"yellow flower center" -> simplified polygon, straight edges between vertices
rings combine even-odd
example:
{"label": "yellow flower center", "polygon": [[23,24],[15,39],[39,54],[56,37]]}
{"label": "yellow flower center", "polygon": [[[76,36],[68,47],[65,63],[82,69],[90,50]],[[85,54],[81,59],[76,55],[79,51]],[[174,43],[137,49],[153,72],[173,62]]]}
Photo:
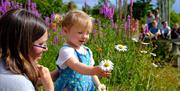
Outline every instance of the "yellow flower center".
{"label": "yellow flower center", "polygon": [[122,49],[125,47],[122,45],[120,45],[119,48]]}
{"label": "yellow flower center", "polygon": [[105,63],[104,66],[105,67],[109,67],[111,65],[109,63]]}

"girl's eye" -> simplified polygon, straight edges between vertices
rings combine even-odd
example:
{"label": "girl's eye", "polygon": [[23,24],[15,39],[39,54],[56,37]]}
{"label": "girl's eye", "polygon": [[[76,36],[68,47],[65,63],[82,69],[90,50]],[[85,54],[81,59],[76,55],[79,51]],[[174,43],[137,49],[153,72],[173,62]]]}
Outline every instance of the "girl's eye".
{"label": "girl's eye", "polygon": [[83,32],[78,32],[79,34],[83,34]]}
{"label": "girl's eye", "polygon": [[89,32],[86,33],[87,35],[91,33]]}

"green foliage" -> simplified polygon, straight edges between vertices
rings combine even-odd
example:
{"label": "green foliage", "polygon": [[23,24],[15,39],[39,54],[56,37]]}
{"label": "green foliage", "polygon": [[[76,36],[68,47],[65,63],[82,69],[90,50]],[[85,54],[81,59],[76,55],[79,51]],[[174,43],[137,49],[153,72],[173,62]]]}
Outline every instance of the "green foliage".
{"label": "green foliage", "polygon": [[67,4],[68,12],[70,10],[77,9],[77,7],[75,3],[76,2],[71,1]]}
{"label": "green foliage", "polygon": [[[94,59],[95,61],[95,65],[99,64],[101,60],[106,59],[107,59],[111,60],[114,64],[114,68],[112,72],[112,76],[109,78],[100,78],[101,82],[102,83],[103,83],[108,87],[108,91],[173,91],[178,91],[178,86],[177,82],[180,81],[180,80],[173,80],[171,83],[171,77],[178,75],[176,74],[172,74],[171,72],[175,73],[173,69],[168,68],[168,70],[154,68],[151,64],[156,60],[153,60],[149,53],[152,52],[151,45],[149,46],[144,46],[138,43],[133,42],[131,39],[129,39],[125,32],[122,30],[117,33],[117,31],[112,29],[110,23],[111,22],[103,17],[95,16],[96,18],[100,19],[102,24],[100,29],[99,29],[94,33],[90,36],[90,39],[86,45],[87,46],[92,50]],[[47,67],[51,70],[57,69],[56,68],[55,61],[60,47],[62,46],[63,42],[62,36],[58,33],[62,30],[59,29],[57,32],[49,31],[50,33],[49,42],[48,40],[49,46],[49,51],[45,53],[43,57],[42,56],[41,64],[45,65]],[[122,44],[127,46],[128,47],[128,51],[124,52],[120,52],[118,51],[113,47],[117,44]],[[53,44],[54,37],[58,35],[59,37],[59,43],[56,45]],[[149,52],[145,54],[140,53],[140,50],[145,50]],[[169,73],[170,77],[166,76],[167,74],[165,73]],[[96,50],[101,48],[101,51]],[[156,62],[158,59],[157,57]]]}
{"label": "green foliage", "polygon": [[175,23],[176,23],[180,24],[180,13],[178,16],[178,13],[177,15],[175,11],[171,11],[170,16],[170,20],[171,20],[170,24],[171,28],[174,24]]}
{"label": "green foliage", "polygon": [[94,15],[99,15],[100,13],[99,14],[100,10],[99,11],[100,7],[100,4],[95,6],[94,6],[91,11],[91,14]]}
{"label": "green foliage", "polygon": [[[152,9],[152,5],[148,2],[144,2],[140,1],[142,2],[139,1],[138,2],[134,2],[133,5],[133,17],[136,19],[140,20],[141,18],[146,16],[148,11]],[[130,7],[130,6],[129,5],[129,7]]]}
{"label": "green foliage", "polygon": [[36,1],[36,3],[38,7],[37,7],[40,12],[41,12],[42,16],[50,16],[53,12],[57,13],[61,13],[66,11],[67,10],[67,6],[64,6],[63,2],[61,1],[63,0],[34,0],[35,3]]}
{"label": "green foliage", "polygon": [[[42,61],[40,61],[40,64],[42,64],[47,67],[52,71],[52,70],[56,69],[56,63],[55,65],[56,58],[58,54],[59,50],[63,43],[64,42],[62,37],[60,33],[61,32],[61,28],[57,28],[59,29],[56,31],[51,30],[47,31],[49,32],[48,47],[48,49],[49,47],[48,52],[44,53],[43,58],[42,56]],[[54,41],[57,36],[58,36],[58,40],[55,45]]]}
{"label": "green foliage", "polygon": [[[66,9],[68,9],[66,4],[63,3],[62,0],[31,0],[31,2],[35,2],[37,6],[38,11],[43,15],[41,16],[49,16],[53,13],[63,13],[69,11]],[[16,0],[16,2],[23,3],[23,5],[27,6],[28,0]],[[9,0],[11,1],[13,0]]]}
{"label": "green foliage", "polygon": [[[118,31],[113,29],[112,29],[110,21],[100,15],[99,14],[99,5],[97,5],[97,6],[93,8],[91,12],[92,16],[96,18],[101,20],[101,24],[99,28],[90,36],[90,39],[86,45],[92,50],[94,59],[95,59],[95,65],[99,64],[101,60],[106,59],[107,59],[111,60],[114,64],[114,68],[112,72],[112,76],[109,78],[100,78],[101,83],[103,83],[108,87],[108,91],[179,91],[179,84],[180,80],[176,70],[169,67],[164,68],[160,69],[152,67],[152,62],[161,60],[159,58],[153,59],[149,53],[150,53],[152,52],[152,46],[146,46],[139,44],[141,43],[136,43],[131,40],[127,34],[123,29],[122,21],[120,20],[116,21],[118,22],[120,27]],[[47,67],[52,71],[52,70],[56,69],[56,57],[60,48],[63,44],[64,41],[62,35],[60,34],[61,30],[59,27],[58,31],[55,31],[49,30],[50,36],[49,35],[48,46],[48,52],[44,53],[44,54],[40,62],[40,64],[41,64]],[[38,0],[34,0],[37,4],[37,6],[40,12],[45,16],[50,15],[52,12],[59,13],[68,11],[68,5],[62,3],[62,0],[44,0],[42,1]],[[151,9],[151,5],[148,3],[144,3],[138,2],[133,4],[135,9],[133,10],[134,14],[133,14],[136,19],[140,18],[141,19],[145,20],[144,17],[149,9]],[[127,46],[128,47],[128,51],[124,52],[119,52],[113,47],[117,44],[122,44]],[[180,16],[172,12],[171,15],[171,20],[173,23],[176,22],[180,22],[179,18]],[[59,39],[57,44],[52,43],[56,37],[57,35]],[[140,53],[141,50],[146,50],[148,53],[144,54]],[[101,51],[96,50],[101,48]],[[140,9],[140,11],[137,10]]]}
{"label": "green foliage", "polygon": [[85,12],[89,14],[90,13],[90,9],[91,7],[85,3],[85,6],[82,7],[82,10]]}

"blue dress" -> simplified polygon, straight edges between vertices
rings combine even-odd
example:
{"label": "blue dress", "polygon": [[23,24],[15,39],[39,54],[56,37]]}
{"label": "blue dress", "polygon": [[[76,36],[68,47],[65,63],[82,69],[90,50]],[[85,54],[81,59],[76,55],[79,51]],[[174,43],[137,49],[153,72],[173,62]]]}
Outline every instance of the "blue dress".
{"label": "blue dress", "polygon": [[[84,75],[77,72],[68,67],[64,69],[61,69],[61,72],[58,78],[55,82],[55,91],[94,91],[94,84],[92,78],[92,76],[88,75]],[[81,63],[82,62],[84,64],[91,66],[90,65],[90,59],[91,55],[90,54],[89,49],[87,49],[88,53],[86,55],[78,53],[75,49],[75,54]],[[65,46],[63,47],[67,47],[69,46]]]}

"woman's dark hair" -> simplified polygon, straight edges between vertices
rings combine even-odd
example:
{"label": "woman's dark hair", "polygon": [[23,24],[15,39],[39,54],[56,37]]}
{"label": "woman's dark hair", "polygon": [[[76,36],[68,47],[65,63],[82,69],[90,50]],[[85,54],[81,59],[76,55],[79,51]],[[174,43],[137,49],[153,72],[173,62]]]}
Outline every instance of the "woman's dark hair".
{"label": "woman's dark hair", "polygon": [[34,63],[29,56],[29,54],[33,46],[33,42],[37,40],[47,31],[47,27],[45,23],[41,18],[34,15],[28,11],[24,9],[14,9],[9,11],[0,18],[0,58],[5,60],[6,67],[14,73],[17,74],[25,74],[32,82],[35,87],[36,87],[37,77],[38,79],[38,74]]}

